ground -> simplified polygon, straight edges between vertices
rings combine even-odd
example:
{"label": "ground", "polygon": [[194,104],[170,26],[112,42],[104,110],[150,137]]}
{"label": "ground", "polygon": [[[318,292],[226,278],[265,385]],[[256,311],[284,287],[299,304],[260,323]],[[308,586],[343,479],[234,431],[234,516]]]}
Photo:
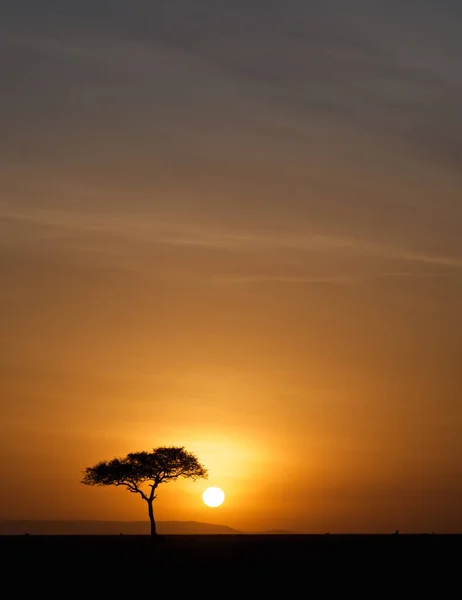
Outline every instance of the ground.
{"label": "ground", "polygon": [[373,585],[376,596],[384,586],[404,591],[403,586],[409,586],[416,592],[416,586],[435,579],[440,580],[440,585],[460,576],[460,559],[462,555],[462,536],[420,535],[399,535],[374,536],[346,535],[234,535],[161,536],[153,546],[147,536],[0,536],[0,550],[2,557],[2,577],[4,582],[13,576],[21,586],[27,586],[29,578],[48,586],[65,576],[67,581],[88,582],[89,587],[103,583],[108,587],[131,584],[138,591],[163,584],[172,588],[190,585],[191,590],[196,591],[211,582],[219,582],[221,586],[217,600],[233,585],[258,585],[259,591],[272,592],[283,586],[286,592],[300,583],[323,589],[327,596],[337,586]]}

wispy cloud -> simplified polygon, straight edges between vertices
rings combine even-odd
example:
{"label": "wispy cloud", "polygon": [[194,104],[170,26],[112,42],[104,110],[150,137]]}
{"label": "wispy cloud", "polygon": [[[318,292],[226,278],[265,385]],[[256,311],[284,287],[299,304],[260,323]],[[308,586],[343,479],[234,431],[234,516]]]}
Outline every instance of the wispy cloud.
{"label": "wispy cloud", "polygon": [[[457,59],[462,47],[456,24],[446,12],[430,5],[415,10],[412,19],[392,1],[383,6],[358,0],[345,12],[341,2],[333,2],[334,9],[293,1],[284,3],[284,11],[273,3],[264,9],[253,2],[217,11],[213,2],[206,3],[202,10],[191,11],[184,2],[180,10],[164,5],[161,10],[137,2],[131,18],[117,11],[110,15],[110,27],[95,16],[90,6],[81,11],[64,10],[60,31],[50,25],[54,22],[44,18],[41,30],[25,20],[23,30],[2,31],[3,42],[21,59],[14,82],[23,81],[19,93],[29,86],[27,71],[37,69],[36,56],[40,56],[41,77],[54,89],[54,96],[69,100],[69,89],[78,98],[112,93],[113,101],[120,97],[127,98],[127,111],[132,119],[141,112],[148,113],[154,102],[161,116],[176,106],[175,117],[168,125],[175,129],[175,119],[184,119],[182,101],[186,98],[195,119],[204,121],[204,112],[239,123],[244,135],[242,120],[274,130],[275,124],[288,135],[307,135],[320,119],[394,140],[417,153],[445,163],[452,168],[462,155],[460,140],[462,128],[462,81]],[[32,60],[25,60],[24,51],[30,51]],[[144,23],[150,22],[149,34]]]}
{"label": "wispy cloud", "polygon": [[[270,253],[344,258],[399,262],[396,273],[410,268],[461,269],[462,248],[458,242],[462,116],[462,78],[458,63],[461,47],[458,3],[407,2],[354,0],[347,8],[341,0],[263,4],[257,0],[236,1],[224,7],[211,0],[152,3],[137,0],[107,11],[104,2],[87,0],[48,11],[27,0],[27,12],[8,0],[0,27],[3,42],[12,64],[1,83],[0,107],[9,116],[0,154],[19,171],[11,178],[31,182],[18,203],[2,209],[2,230],[10,246],[42,244],[64,248],[77,259],[92,253],[99,259],[141,268],[143,250],[161,246],[166,253],[244,254],[268,258]],[[240,281],[318,281],[297,271],[294,275],[246,272]],[[125,197],[112,207],[109,190],[120,186]],[[100,189],[78,197],[82,187],[97,179]],[[429,207],[440,215],[441,235],[432,225]],[[296,224],[291,234],[279,223],[280,215]],[[242,214],[251,215],[252,223],[235,224]],[[56,186],[56,178],[62,177],[68,188]],[[133,182],[144,185],[143,191],[132,189]],[[71,208],[93,205],[88,212]],[[189,216],[182,221],[183,208],[189,208]],[[448,244],[439,242],[448,231]],[[34,184],[42,189],[37,199]]]}
{"label": "wispy cloud", "polygon": [[[27,237],[16,235],[16,243],[20,245],[22,239],[29,243],[32,237],[65,242],[67,237],[79,237],[82,242],[91,242],[104,250],[109,250],[122,241],[119,252],[125,253],[130,244],[140,244],[145,247],[156,245],[175,248],[184,247],[214,251],[223,251],[265,255],[272,252],[312,253],[354,258],[384,259],[437,267],[457,269],[462,268],[462,257],[422,252],[390,243],[385,240],[370,240],[360,237],[348,237],[307,230],[303,233],[285,234],[277,230],[273,232],[262,232],[240,229],[225,229],[219,224],[184,223],[127,214],[102,214],[45,210],[22,212],[5,208],[0,210],[0,222],[7,228],[12,226],[21,227],[28,233]],[[313,278],[258,275],[249,279],[262,282],[273,280],[328,282],[330,278]],[[237,279],[227,278],[228,282],[246,281],[246,275],[243,279],[239,275]],[[342,276],[341,281],[350,280]],[[335,276],[335,283],[340,280]]]}
{"label": "wispy cloud", "polygon": [[280,275],[251,275],[241,276],[225,275],[209,278],[212,283],[227,285],[236,284],[274,284],[272,283],[281,284],[312,285],[349,285],[360,281],[359,277],[341,274],[337,276],[325,277],[294,276]]}

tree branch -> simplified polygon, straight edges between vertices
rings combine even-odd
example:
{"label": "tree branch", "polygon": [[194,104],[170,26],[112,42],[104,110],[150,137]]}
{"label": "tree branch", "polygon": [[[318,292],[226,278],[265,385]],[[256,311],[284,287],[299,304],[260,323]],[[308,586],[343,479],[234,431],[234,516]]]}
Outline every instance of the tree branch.
{"label": "tree branch", "polygon": [[149,497],[149,501],[151,501],[152,502],[155,498],[155,491],[157,487],[157,484],[152,484],[151,487],[151,489]]}
{"label": "tree branch", "polygon": [[120,481],[116,483],[113,484],[117,487],[120,486],[124,486],[132,493],[137,493],[141,495],[143,499],[148,500],[148,498],[144,492],[140,489],[137,486],[134,482],[124,481]]}

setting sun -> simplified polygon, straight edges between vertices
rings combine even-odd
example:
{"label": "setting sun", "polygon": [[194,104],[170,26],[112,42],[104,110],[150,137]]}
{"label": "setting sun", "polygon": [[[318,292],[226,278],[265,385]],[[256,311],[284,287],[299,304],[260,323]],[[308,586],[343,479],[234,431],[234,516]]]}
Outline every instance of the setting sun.
{"label": "setting sun", "polygon": [[217,507],[221,505],[224,501],[225,497],[223,490],[217,487],[208,487],[203,493],[202,497],[203,501],[207,506],[212,507]]}

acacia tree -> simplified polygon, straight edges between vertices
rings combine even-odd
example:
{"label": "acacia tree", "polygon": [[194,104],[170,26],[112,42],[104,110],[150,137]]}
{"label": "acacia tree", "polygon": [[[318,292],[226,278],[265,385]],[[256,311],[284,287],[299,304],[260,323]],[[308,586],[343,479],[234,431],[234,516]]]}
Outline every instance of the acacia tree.
{"label": "acacia tree", "polygon": [[147,503],[151,529],[151,538],[156,537],[156,525],[154,515],[153,504],[158,486],[163,483],[167,483],[182,477],[194,480],[201,478],[207,478],[208,473],[205,467],[200,463],[195,455],[187,451],[182,447],[159,447],[150,452],[143,452],[129,453],[125,458],[115,458],[109,461],[103,461],[85,470],[81,484],[92,486],[124,486],[132,493],[139,494]]}

